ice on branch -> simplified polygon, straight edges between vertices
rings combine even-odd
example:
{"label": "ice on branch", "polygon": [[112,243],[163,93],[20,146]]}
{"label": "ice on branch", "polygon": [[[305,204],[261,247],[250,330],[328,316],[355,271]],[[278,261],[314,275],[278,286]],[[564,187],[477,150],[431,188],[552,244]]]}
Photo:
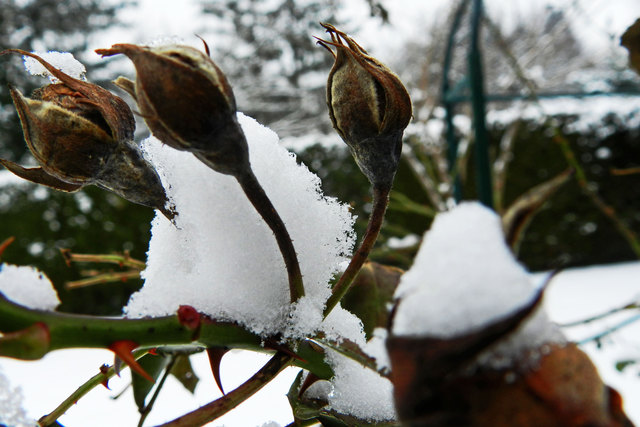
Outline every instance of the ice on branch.
{"label": "ice on branch", "polygon": [[[395,296],[400,299],[393,323],[393,334],[404,336],[427,336],[445,339],[478,330],[489,324],[502,319],[531,302],[540,288],[533,283],[531,276],[514,258],[504,240],[500,218],[492,211],[478,203],[461,203],[451,211],[439,214],[426,234],[412,267],[403,275]],[[535,349],[546,343],[564,341],[557,327],[550,323],[543,309],[539,309],[518,330],[481,357],[481,363],[488,363],[497,368],[509,363],[511,357],[524,350]]]}
{"label": "ice on branch", "polygon": [[8,264],[0,264],[0,291],[5,297],[13,302],[30,308],[44,310],[54,310],[60,303],[57,293],[48,277],[43,273],[32,267],[28,266],[19,266]]}
{"label": "ice on branch", "polygon": [[[70,76],[79,79],[84,79],[86,70],[84,65],[74,58],[73,54],[66,52],[51,51],[42,53],[32,52]],[[57,83],[60,81],[50,74],[42,64],[35,59],[30,57],[24,56],[24,68],[32,75],[38,75],[48,77],[52,83]]]}
{"label": "ice on branch", "polygon": [[155,316],[175,313],[181,303],[191,305],[200,311],[220,320],[237,321],[257,333],[266,335],[281,332],[290,336],[302,336],[319,329],[323,306],[330,293],[329,281],[353,246],[352,218],[346,205],[322,195],[319,178],[302,165],[297,165],[295,156],[279,145],[277,135],[250,118],[239,113],[238,118],[247,138],[253,170],[285,223],[295,246],[303,275],[306,294],[297,304],[305,308],[297,311],[289,303],[289,291],[285,266],[272,233],[247,199],[234,178],[214,172],[189,153],[173,150],[152,137],[143,143],[148,157],[160,174],[164,186],[178,213],[174,224],[160,216],[154,218],[143,288],[131,298],[124,312],[130,317]]}

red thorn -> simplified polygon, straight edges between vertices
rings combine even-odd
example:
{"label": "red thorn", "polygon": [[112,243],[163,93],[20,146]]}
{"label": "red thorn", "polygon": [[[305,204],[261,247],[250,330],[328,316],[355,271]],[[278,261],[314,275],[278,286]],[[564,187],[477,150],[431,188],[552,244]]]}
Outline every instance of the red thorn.
{"label": "red thorn", "polygon": [[210,364],[214,379],[218,387],[223,395],[225,395],[222,385],[221,381],[220,370],[221,361],[223,357],[229,350],[228,348],[220,347],[213,347],[207,349],[207,354],[209,358]]}
{"label": "red thorn", "polygon": [[151,354],[155,356],[157,356],[158,355],[157,350],[157,348],[152,348],[149,350],[149,354]]}
{"label": "red thorn", "polygon": [[298,397],[301,397],[308,388],[313,384],[320,379],[318,376],[311,372],[309,372],[299,390]]}
{"label": "red thorn", "polygon": [[101,383],[106,389],[111,390],[108,384],[108,382],[109,378],[107,376],[109,368],[110,367],[106,364],[102,364],[99,369],[101,374],[105,375],[105,377]]}
{"label": "red thorn", "polygon": [[15,241],[15,237],[11,236],[6,239],[1,243],[0,244],[0,255],[1,257],[3,253],[9,245]]}
{"label": "red thorn", "polygon": [[155,383],[154,379],[140,366],[131,353],[139,345],[135,342],[130,340],[119,340],[111,344],[108,348],[115,353],[117,357],[127,364],[131,369],[149,381]]}
{"label": "red thorn", "polygon": [[201,320],[201,316],[196,309],[191,306],[187,305],[181,305],[179,308],[177,313],[179,322],[184,326],[192,330],[196,330],[200,326]]}

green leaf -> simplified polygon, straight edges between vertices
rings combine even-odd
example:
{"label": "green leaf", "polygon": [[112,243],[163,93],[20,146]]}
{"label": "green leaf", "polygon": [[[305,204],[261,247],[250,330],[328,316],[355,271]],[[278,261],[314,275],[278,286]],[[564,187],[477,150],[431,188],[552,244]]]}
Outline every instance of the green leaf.
{"label": "green leaf", "polygon": [[[134,399],[139,411],[142,412],[145,407],[145,401],[147,396],[151,391],[155,385],[134,371],[132,369],[132,386],[134,395]],[[137,361],[143,369],[156,381],[159,376],[169,362],[169,357],[161,356],[148,353]]]}
{"label": "green leaf", "polygon": [[197,385],[199,381],[199,377],[195,373],[189,359],[188,355],[180,355],[179,357],[178,355],[170,372],[187,390],[193,394]]}
{"label": "green leaf", "polygon": [[628,359],[624,360],[621,360],[617,362],[616,361],[615,368],[620,372],[621,372],[628,367],[634,365],[639,362],[637,360],[633,360]]}
{"label": "green leaf", "polygon": [[366,262],[356,277],[350,289],[341,301],[341,306],[356,315],[362,321],[367,339],[370,339],[376,327],[386,327],[389,314],[387,304],[393,301],[393,296],[403,271],[397,268],[383,265],[373,262]]}

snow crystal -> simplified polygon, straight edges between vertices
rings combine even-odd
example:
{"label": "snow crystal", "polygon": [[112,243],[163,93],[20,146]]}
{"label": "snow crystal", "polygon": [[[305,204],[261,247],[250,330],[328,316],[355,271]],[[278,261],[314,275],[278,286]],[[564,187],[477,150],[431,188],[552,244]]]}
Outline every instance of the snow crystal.
{"label": "snow crystal", "polygon": [[44,310],[54,310],[60,303],[58,296],[50,281],[45,274],[30,266],[19,266],[8,264],[0,264],[0,292],[8,299],[16,303],[30,308]]}
{"label": "snow crystal", "polygon": [[381,376],[376,372],[361,365],[357,362],[330,349],[327,353],[327,359],[333,368],[335,376],[331,379],[332,389],[328,396],[329,407],[337,412],[354,416],[363,420],[372,421],[383,421],[397,419],[393,397],[393,386],[389,380]]}
{"label": "snow crystal", "polygon": [[187,304],[218,319],[240,322],[256,333],[267,335],[283,331],[289,336],[300,336],[313,332],[321,322],[324,303],[330,294],[329,281],[353,246],[352,218],[347,206],[321,194],[319,178],[302,165],[298,165],[294,156],[278,144],[278,136],[249,117],[238,113],[238,118],[247,138],[253,170],[285,223],[293,241],[303,275],[306,295],[297,303],[299,310],[289,304],[289,289],[285,266],[272,233],[247,199],[234,178],[214,172],[188,153],[175,150],[150,137],[143,143],[148,157],[158,170],[164,185],[179,214],[173,224],[159,215],[153,221],[146,269],[142,275],[145,280],[143,288],[131,298],[125,310],[128,317],[158,316],[175,312],[180,304]]}
{"label": "snow crystal", "polygon": [[[49,51],[44,53],[32,52],[35,54],[51,64],[51,65],[74,78],[83,79],[86,71],[85,66],[74,58],[73,54],[66,52]],[[52,83],[57,83],[60,81],[50,74],[42,64],[32,57],[23,56],[25,70],[32,75],[38,75],[48,77]]]}
{"label": "snow crystal", "polygon": [[23,408],[22,404],[24,399],[23,398],[22,390],[18,387],[14,389],[4,373],[0,369],[0,425],[15,427],[36,427],[37,425],[36,421],[28,417],[26,412]]}

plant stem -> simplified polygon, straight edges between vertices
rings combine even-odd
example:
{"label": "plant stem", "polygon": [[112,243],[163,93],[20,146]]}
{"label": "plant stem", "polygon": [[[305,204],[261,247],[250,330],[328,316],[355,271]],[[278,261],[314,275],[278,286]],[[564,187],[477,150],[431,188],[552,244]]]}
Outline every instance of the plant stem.
{"label": "plant stem", "polygon": [[[115,375],[115,370],[113,366],[111,366],[104,372],[98,373],[82,385],[49,414],[41,418],[38,422],[41,427],[46,427],[51,425],[70,408],[77,403],[79,399],[80,399],[97,386],[105,383],[109,379]],[[134,350],[133,355],[137,359],[143,356],[148,352],[145,350]]]}
{"label": "plant stem", "polygon": [[325,318],[344,296],[347,292],[368,256],[376,241],[383,223],[384,215],[388,204],[390,188],[385,188],[373,187],[373,206],[370,218],[362,241],[342,276],[333,288],[332,293],[327,302],[324,312]]}
{"label": "plant stem", "polygon": [[198,425],[203,425],[223,415],[233,409],[253,395],[273,379],[285,368],[292,362],[292,358],[284,353],[278,352],[255,374],[251,378],[234,390],[218,399],[212,402],[174,420],[157,427],[188,427]]}
{"label": "plant stem", "polygon": [[235,177],[238,181],[249,200],[271,229],[275,236],[279,248],[284,260],[288,275],[290,295],[291,302],[295,302],[305,294],[302,277],[295,249],[289,234],[281,218],[252,171],[250,169]]}
{"label": "plant stem", "polygon": [[122,255],[120,254],[81,254],[73,253],[68,249],[61,249],[61,253],[68,265],[73,262],[82,263],[107,263],[116,264],[122,267],[130,267],[139,270],[144,270],[146,266],[145,262],[134,259],[127,254]]}
{"label": "plant stem", "polygon": [[84,279],[73,281],[69,281],[65,283],[65,289],[76,289],[100,284],[118,282],[120,283],[140,278],[140,270],[131,270],[133,271],[116,272],[112,272],[100,274]]}
{"label": "plant stem", "polygon": [[114,342],[121,340],[131,340],[142,346],[152,347],[161,345],[188,344],[196,340],[207,346],[225,346],[261,350],[261,338],[238,325],[230,322],[205,321],[201,324],[196,337],[193,330],[182,324],[178,316],[137,319],[116,318],[81,315],[30,309],[7,300],[0,293],[0,330],[4,333],[19,331],[38,323],[44,324],[48,330],[50,340],[47,351],[65,348],[107,348]]}

